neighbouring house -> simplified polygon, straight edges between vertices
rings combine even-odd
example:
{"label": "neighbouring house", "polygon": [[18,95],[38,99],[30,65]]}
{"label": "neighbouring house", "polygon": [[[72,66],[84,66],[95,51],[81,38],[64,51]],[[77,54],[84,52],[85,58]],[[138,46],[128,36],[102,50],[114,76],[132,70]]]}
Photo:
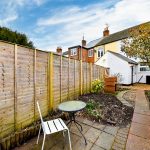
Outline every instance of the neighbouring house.
{"label": "neighbouring house", "polygon": [[89,62],[93,63],[95,62],[94,59],[94,53],[93,49],[91,52],[86,46],[86,39],[85,41],[83,36],[82,44],[80,45],[73,46],[68,48],[68,51],[64,52],[63,55],[68,57],[71,58],[78,60],[82,60],[84,62]]}
{"label": "neighbouring house", "polygon": [[117,76],[118,78],[118,83],[122,84],[126,84],[126,85],[135,83],[137,82],[137,78],[136,73],[138,69],[138,63],[118,53],[116,53],[111,51],[107,51],[102,58],[98,60],[95,64],[98,65],[102,66],[109,69],[109,74],[112,76]]}
{"label": "neighbouring house", "polygon": [[[121,55],[118,55],[123,57],[123,56],[127,58],[125,54],[121,51],[121,46],[122,40],[128,38],[129,36],[129,30],[133,28],[138,27],[139,25],[131,27],[115,33],[111,34],[108,28],[108,25],[106,25],[103,32],[103,36],[86,44],[86,42],[83,38],[82,42],[82,46],[80,46],[80,45],[68,48],[68,57],[80,60],[82,59],[84,61],[95,63],[96,61],[99,65],[103,66],[103,65],[102,61],[98,61],[98,60],[103,58],[103,56],[108,52],[111,56],[110,51],[113,52],[114,52],[113,57],[115,53],[117,53]],[[147,76],[150,76],[150,68],[143,63],[138,60],[131,59],[131,58],[127,60],[133,61],[138,63],[135,68],[134,71],[134,79],[133,83],[137,82],[142,83],[146,83],[146,80]],[[120,73],[121,75],[121,72],[117,71],[118,70],[127,70],[125,69],[130,68],[130,72],[132,67],[130,63],[126,63],[128,64],[128,67],[123,68],[120,64],[121,59],[120,61],[116,62],[115,66],[118,66],[118,68],[113,74],[117,74]],[[123,84],[130,84],[131,82],[122,81]],[[128,80],[131,81],[131,77],[130,76]],[[107,55],[105,56],[106,58],[104,59],[108,59]],[[109,66],[110,70],[112,70],[111,66]],[[147,22],[143,24],[145,24],[150,23],[150,22]],[[82,54],[82,58],[81,56]]]}

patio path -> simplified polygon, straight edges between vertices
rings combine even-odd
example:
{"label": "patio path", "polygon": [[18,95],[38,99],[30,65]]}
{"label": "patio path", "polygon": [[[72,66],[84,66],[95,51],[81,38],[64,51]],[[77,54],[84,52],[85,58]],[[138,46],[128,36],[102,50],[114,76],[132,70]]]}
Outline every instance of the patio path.
{"label": "patio path", "polygon": [[139,89],[136,91],[136,95],[135,108],[134,113],[132,121],[131,126],[128,137],[126,148],[126,150],[150,150],[150,111],[148,102],[146,98],[143,90]]}
{"label": "patio path", "polygon": [[[129,126],[122,128],[109,126],[98,124],[100,123],[93,123],[93,122],[86,119],[80,118],[78,116],[77,120],[82,124],[83,128],[83,133],[87,140],[88,145],[85,145],[84,140],[77,129],[74,125],[72,125],[70,131],[71,131],[71,135],[72,145],[73,150],[108,150],[112,149],[116,150],[124,150],[126,143],[127,137],[129,130]],[[50,135],[46,137],[45,148],[45,150],[68,150],[68,142],[67,135],[64,139],[62,133],[57,133],[59,134]],[[38,145],[34,144],[36,143],[36,137],[29,141],[25,144],[21,146],[14,149],[15,150],[40,150],[41,148],[42,141],[43,137],[43,134],[40,138],[40,141]]]}
{"label": "patio path", "polygon": [[[71,130],[71,137],[73,150],[126,150],[150,150],[150,112],[147,100],[146,101],[145,95],[143,90],[143,85],[139,87],[134,88],[130,88],[136,90],[136,98],[135,109],[133,118],[131,126],[129,125],[126,127],[122,127],[122,128],[103,125],[81,118],[77,118],[80,123],[82,124],[83,128],[83,133],[85,136],[87,140],[88,144],[86,146],[83,139],[78,131],[75,126],[72,126],[70,132]],[[67,135],[64,139],[62,133],[58,133],[60,134],[56,134],[48,136],[47,135],[45,146],[45,150],[68,150],[68,144]],[[44,136],[41,136],[39,145],[36,145],[36,137],[29,141],[25,144],[24,145],[14,149],[15,150],[40,150],[43,137]],[[146,86],[144,89],[150,89],[150,86]]]}

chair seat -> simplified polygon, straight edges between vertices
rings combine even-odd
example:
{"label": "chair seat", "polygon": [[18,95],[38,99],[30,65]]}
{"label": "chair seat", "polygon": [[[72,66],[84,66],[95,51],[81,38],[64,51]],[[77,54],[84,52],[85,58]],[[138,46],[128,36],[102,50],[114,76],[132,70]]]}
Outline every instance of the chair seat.
{"label": "chair seat", "polygon": [[61,118],[57,118],[59,119],[50,120],[52,121],[47,121],[42,123],[43,130],[44,130],[46,134],[50,134],[61,131],[66,130],[68,130],[67,126],[65,124]]}

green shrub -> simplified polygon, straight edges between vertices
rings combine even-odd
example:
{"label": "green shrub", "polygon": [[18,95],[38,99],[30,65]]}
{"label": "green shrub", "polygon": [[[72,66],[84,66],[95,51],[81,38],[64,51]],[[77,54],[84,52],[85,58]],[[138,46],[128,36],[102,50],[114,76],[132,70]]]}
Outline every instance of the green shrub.
{"label": "green shrub", "polygon": [[93,117],[97,119],[100,119],[101,117],[101,107],[100,103],[94,101],[94,100],[90,100],[87,102],[86,109],[87,114],[88,114]]}
{"label": "green shrub", "polygon": [[95,79],[97,80],[92,81],[92,88],[91,92],[93,93],[97,93],[101,92],[104,88],[104,82],[100,81],[102,80]]}

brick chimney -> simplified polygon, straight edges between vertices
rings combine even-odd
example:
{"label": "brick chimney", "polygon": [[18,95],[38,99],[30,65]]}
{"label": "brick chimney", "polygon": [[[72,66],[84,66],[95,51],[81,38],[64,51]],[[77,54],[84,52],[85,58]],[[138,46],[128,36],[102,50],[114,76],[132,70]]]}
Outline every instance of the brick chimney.
{"label": "brick chimney", "polygon": [[61,47],[57,47],[56,51],[58,55],[59,53],[61,56],[62,52],[62,48]]}
{"label": "brick chimney", "polygon": [[84,40],[84,35],[82,41],[82,46],[85,47],[86,45],[86,40]]}
{"label": "brick chimney", "polygon": [[109,28],[108,24],[106,24],[103,32],[103,37],[108,36],[109,36],[109,33],[108,26]]}

